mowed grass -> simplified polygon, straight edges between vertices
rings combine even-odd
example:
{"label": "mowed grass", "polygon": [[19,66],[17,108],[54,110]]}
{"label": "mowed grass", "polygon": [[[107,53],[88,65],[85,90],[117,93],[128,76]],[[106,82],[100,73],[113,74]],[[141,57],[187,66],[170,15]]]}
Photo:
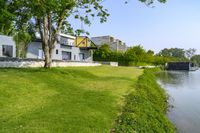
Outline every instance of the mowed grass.
{"label": "mowed grass", "polygon": [[134,68],[120,67],[107,67],[88,67],[66,68],[54,68],[49,70],[41,69],[0,69],[0,132],[7,133],[28,133],[26,132],[37,133],[60,133],[58,132],[67,133],[108,133],[115,123],[117,117],[121,111],[124,99],[124,96],[134,89],[138,76],[142,74],[142,71]]}

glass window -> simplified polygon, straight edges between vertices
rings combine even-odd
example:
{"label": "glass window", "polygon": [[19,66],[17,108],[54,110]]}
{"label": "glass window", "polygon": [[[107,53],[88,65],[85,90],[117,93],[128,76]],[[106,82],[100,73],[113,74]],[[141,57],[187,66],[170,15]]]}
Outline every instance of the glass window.
{"label": "glass window", "polygon": [[6,45],[2,45],[2,50],[3,56],[9,57],[13,57],[13,46]]}

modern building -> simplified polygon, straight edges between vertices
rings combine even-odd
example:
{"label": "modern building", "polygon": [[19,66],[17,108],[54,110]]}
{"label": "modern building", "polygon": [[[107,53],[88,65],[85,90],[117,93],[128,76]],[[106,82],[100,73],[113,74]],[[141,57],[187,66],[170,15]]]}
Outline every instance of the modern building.
{"label": "modern building", "polygon": [[127,48],[126,44],[122,41],[113,37],[114,36],[107,35],[109,36],[104,36],[92,37],[91,40],[98,46],[100,46],[104,44],[108,44],[109,45],[111,50],[113,51],[124,52],[128,49]]}
{"label": "modern building", "polygon": [[[58,38],[57,44],[56,44],[52,54],[52,59],[54,60],[58,60],[77,61],[89,61],[87,62],[93,61],[92,55],[93,49],[97,48],[93,45],[92,44],[88,37],[76,37],[64,34],[60,34]],[[40,39],[39,39],[34,42],[30,43],[27,52],[27,58],[36,59],[44,59],[44,54],[42,48],[42,44]]]}
{"label": "modern building", "polygon": [[16,57],[16,45],[13,39],[13,37],[2,35],[0,35],[0,57]]}

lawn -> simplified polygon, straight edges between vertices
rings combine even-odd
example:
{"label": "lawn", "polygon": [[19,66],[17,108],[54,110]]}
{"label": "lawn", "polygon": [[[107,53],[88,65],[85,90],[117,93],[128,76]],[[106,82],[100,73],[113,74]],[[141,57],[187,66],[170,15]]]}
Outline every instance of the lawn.
{"label": "lawn", "polygon": [[0,69],[0,132],[7,133],[25,132],[50,133],[56,132],[77,133],[108,133],[115,124],[115,121],[121,110],[125,95],[129,92],[134,90],[135,85],[137,81],[138,76],[142,74],[142,70],[125,67],[107,67],[88,67],[66,68],[54,68],[49,70],[41,69]]}

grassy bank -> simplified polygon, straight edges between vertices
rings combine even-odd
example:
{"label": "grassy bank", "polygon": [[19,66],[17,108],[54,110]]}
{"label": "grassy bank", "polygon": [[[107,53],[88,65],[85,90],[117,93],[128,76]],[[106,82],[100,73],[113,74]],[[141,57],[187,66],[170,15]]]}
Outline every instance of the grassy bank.
{"label": "grassy bank", "polygon": [[171,124],[166,115],[167,108],[168,106],[167,101],[167,97],[164,90],[157,84],[154,72],[158,70],[154,69],[145,69],[143,75],[139,77],[137,85],[136,90],[128,95],[126,98],[126,103],[124,107],[121,115],[116,123],[116,132],[119,133],[131,133],[135,132],[140,133],[171,133],[175,132],[175,127]]}
{"label": "grassy bank", "polygon": [[98,133],[109,132],[114,125],[115,120],[119,114],[125,96],[131,89],[136,91],[134,87],[137,81],[138,76],[142,74],[142,70],[132,68],[118,67],[114,68],[108,67],[95,67],[83,68],[79,68],[55,68],[50,70],[38,69],[0,69],[0,132],[7,133],[25,132],[50,133],[54,132],[79,133]]}

